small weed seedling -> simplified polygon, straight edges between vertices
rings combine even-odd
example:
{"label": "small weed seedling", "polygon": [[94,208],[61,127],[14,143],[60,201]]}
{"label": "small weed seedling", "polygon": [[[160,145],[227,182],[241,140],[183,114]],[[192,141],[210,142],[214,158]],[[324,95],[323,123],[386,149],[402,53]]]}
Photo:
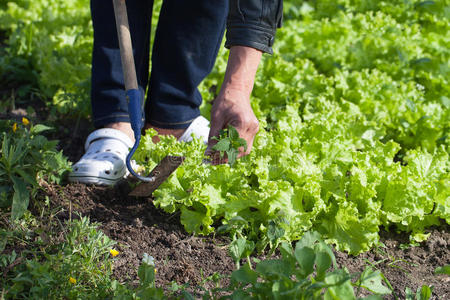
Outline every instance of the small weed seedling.
{"label": "small weed seedling", "polygon": [[408,286],[405,290],[405,292],[406,300],[427,300],[431,298],[432,293],[433,289],[433,286],[423,285],[423,286],[418,288],[415,294],[414,293]]}
{"label": "small weed seedling", "polygon": [[[321,299],[357,299],[354,290],[354,286],[358,289],[363,288],[373,293],[372,299],[381,299],[378,295],[391,294],[391,289],[382,284],[387,281],[379,270],[374,271],[371,267],[366,268],[361,274],[351,274],[345,269],[339,269],[331,248],[322,241],[319,234],[307,232],[294,248],[288,243],[281,243],[279,249],[282,255],[281,259],[271,259],[258,261],[254,270],[247,263],[232,273],[230,286],[226,290],[232,292],[231,298],[226,297],[222,299]],[[246,248],[243,242],[240,252],[245,252]],[[357,277],[356,283],[351,281],[353,277]]]}
{"label": "small weed seedling", "polygon": [[229,125],[228,127],[220,132],[219,138],[215,137],[212,138],[218,141],[218,142],[212,149],[220,152],[220,159],[224,158],[225,152],[228,159],[229,166],[233,166],[238,156],[240,147],[243,147],[245,152],[247,149],[247,143],[244,139],[240,137],[238,132],[235,127]]}

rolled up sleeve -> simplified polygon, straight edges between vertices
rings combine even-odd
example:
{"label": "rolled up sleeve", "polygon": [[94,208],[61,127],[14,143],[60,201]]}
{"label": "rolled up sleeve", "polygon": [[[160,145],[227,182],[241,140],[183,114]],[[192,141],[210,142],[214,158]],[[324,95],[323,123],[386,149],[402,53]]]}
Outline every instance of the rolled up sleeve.
{"label": "rolled up sleeve", "polygon": [[276,31],[282,24],[282,20],[283,0],[230,0],[229,12],[227,22],[227,30],[225,47],[229,48],[233,46],[246,46],[254,48],[270,54],[273,54],[272,45],[274,44]]}

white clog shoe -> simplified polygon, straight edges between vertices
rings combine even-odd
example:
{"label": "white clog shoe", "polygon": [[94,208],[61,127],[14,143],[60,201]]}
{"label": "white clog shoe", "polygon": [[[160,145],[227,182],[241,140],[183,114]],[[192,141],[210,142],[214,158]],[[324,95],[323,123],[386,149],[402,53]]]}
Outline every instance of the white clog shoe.
{"label": "white clog shoe", "polygon": [[208,142],[208,138],[210,129],[208,120],[202,116],[200,116],[195,119],[185,131],[182,136],[178,139],[180,141],[189,142],[193,140],[192,134],[193,135],[197,138],[201,138],[204,142],[206,145]]}
{"label": "white clog shoe", "polygon": [[85,153],[77,163],[72,166],[72,171],[69,175],[69,181],[100,185],[113,185],[121,179],[127,174],[127,169],[125,163],[126,157],[129,151],[129,148],[133,146],[132,140],[124,133],[119,130],[108,128],[102,128],[91,133],[88,137],[85,144]]}

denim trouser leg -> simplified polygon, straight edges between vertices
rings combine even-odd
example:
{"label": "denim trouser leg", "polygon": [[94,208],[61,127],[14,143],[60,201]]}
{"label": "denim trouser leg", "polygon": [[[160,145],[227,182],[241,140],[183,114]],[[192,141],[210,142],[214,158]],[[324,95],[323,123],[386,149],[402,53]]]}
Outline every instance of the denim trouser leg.
{"label": "denim trouser leg", "polygon": [[200,115],[199,109],[202,99],[197,87],[213,68],[216,57],[222,41],[228,10],[228,0],[165,0],[163,4],[156,34],[152,57],[152,67],[148,97],[145,110],[147,122],[157,127],[166,128],[187,128],[192,121]]}
{"label": "denim trouser leg", "polygon": [[[112,0],[91,0],[91,10],[94,32],[94,41],[92,63],[92,77],[91,100],[94,124],[97,128],[113,122],[129,122],[128,110],[125,96],[123,75]],[[139,88],[145,90],[148,83],[149,69],[149,52],[152,8],[153,0],[127,0],[126,4],[133,47],[136,70]]]}
{"label": "denim trouser leg", "polygon": [[[146,118],[153,125],[164,128],[186,128],[194,118],[198,116],[201,99],[197,86],[212,69],[224,32],[226,16],[228,12],[228,0],[164,0],[155,40],[152,62],[152,73],[146,106]],[[94,44],[92,66],[92,90],[91,94],[94,125],[100,127],[112,122],[129,122],[128,112],[125,96],[122,69],[112,4],[112,0],[91,0],[91,7],[94,30]],[[150,31],[153,0],[128,0],[126,1],[139,87],[145,91],[148,83]]]}

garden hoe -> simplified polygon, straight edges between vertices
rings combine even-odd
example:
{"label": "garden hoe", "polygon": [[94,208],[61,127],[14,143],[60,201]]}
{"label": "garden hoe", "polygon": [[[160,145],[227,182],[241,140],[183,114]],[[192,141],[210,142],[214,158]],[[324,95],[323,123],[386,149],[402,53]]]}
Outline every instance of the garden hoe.
{"label": "garden hoe", "polygon": [[130,173],[143,183],[140,184],[129,194],[133,196],[146,197],[151,195],[154,190],[172,174],[183,161],[185,157],[179,156],[166,156],[161,161],[150,173],[148,177],[141,176],[134,171],[131,164],[131,159],[139,144],[141,137],[141,131],[144,125],[143,100],[144,96],[142,91],[140,91],[138,87],[132,47],[131,38],[126,8],[125,0],[113,0],[114,10],[116,22],[124,80],[131,126],[134,132],[135,139],[135,143],[126,158],[126,164]]}

